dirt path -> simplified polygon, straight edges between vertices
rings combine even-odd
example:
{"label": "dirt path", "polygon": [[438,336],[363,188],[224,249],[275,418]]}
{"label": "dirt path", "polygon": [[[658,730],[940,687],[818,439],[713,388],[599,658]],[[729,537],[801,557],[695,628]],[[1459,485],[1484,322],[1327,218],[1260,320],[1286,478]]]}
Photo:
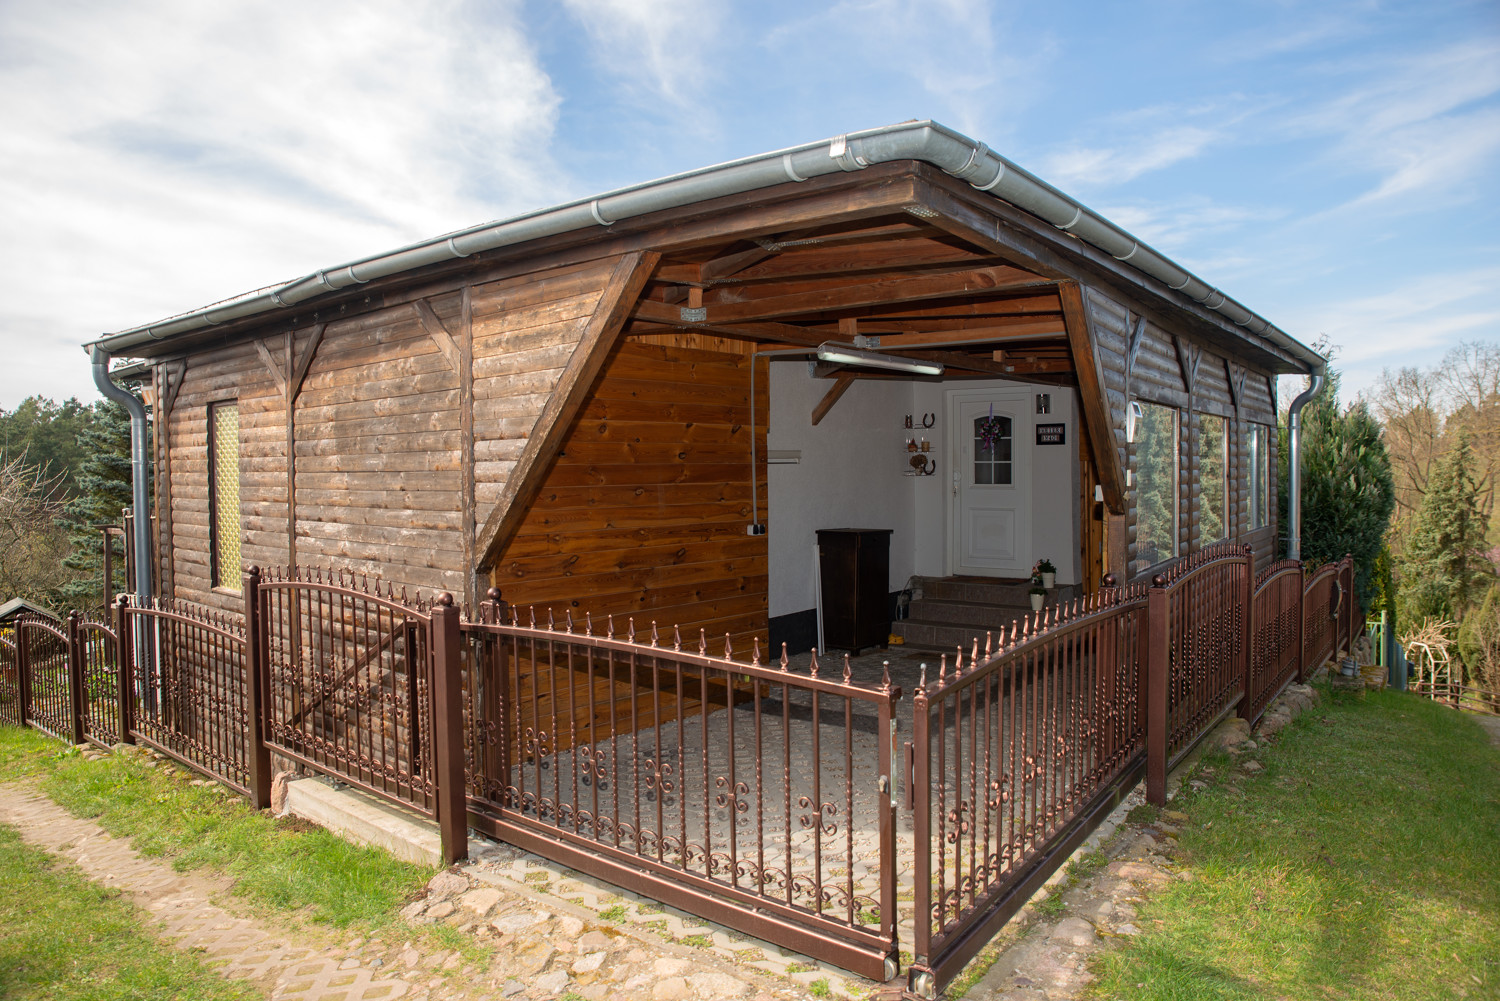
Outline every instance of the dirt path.
{"label": "dirt path", "polygon": [[293,941],[284,929],[268,929],[259,922],[229,913],[209,901],[230,888],[228,882],[175,872],[167,862],[143,858],[123,840],[112,837],[91,821],[74,817],[47,798],[25,788],[10,786],[0,791],[0,821],[15,828],[27,842],[76,864],[90,880],[122,891],[127,899],[160,922],[159,935],[180,949],[201,949],[206,963],[227,977],[247,979],[264,987],[271,998],[304,1001],[371,1001],[401,998],[420,999],[468,997],[467,991],[449,989],[448,981],[417,960],[408,971],[395,972],[348,955],[349,950],[313,947]]}
{"label": "dirt path", "polygon": [[1491,740],[1496,746],[1500,748],[1500,717],[1481,715],[1474,714],[1470,717],[1488,732]]}

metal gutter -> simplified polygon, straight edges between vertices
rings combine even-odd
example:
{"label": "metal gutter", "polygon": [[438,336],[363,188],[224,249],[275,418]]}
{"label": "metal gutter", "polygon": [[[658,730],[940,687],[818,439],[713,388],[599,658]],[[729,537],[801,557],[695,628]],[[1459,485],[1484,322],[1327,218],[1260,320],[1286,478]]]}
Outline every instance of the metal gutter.
{"label": "metal gutter", "polygon": [[114,383],[109,372],[110,355],[101,345],[95,344],[91,348],[92,371],[95,385],[105,397],[123,406],[130,416],[131,440],[131,475],[134,518],[135,594],[143,600],[154,596],[150,536],[150,510],[148,500],[147,416],[142,402],[134,395]]}
{"label": "metal gutter", "polygon": [[1288,423],[1289,427],[1288,528],[1287,558],[1301,560],[1301,514],[1302,410],[1324,387],[1326,380],[1324,375],[1320,372],[1312,374],[1309,386],[1292,401],[1289,408]]}
{"label": "metal gutter", "polygon": [[858,171],[875,164],[912,159],[931,164],[1070,233],[1290,353],[1314,375],[1325,371],[1326,361],[1291,336],[1101,216],[979,143],[932,121],[915,121],[863,131],[687,172],[505,220],[484,224],[315,272],[310,275],[151,324],[130,328],[94,341],[116,355],[145,344],[228,322],[295,306],[319,296],[398,273],[551,236],[599,227],[655,212],[832,173]]}

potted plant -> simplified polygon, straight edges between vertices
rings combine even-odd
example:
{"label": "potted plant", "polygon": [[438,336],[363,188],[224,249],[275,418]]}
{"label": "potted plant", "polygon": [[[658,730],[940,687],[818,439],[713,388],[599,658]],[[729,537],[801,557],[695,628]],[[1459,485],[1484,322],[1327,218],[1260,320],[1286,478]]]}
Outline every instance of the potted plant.
{"label": "potted plant", "polygon": [[1031,578],[1031,586],[1029,592],[1030,601],[1033,611],[1039,611],[1043,606],[1048,591],[1043,585],[1041,571],[1034,571]]}
{"label": "potted plant", "polygon": [[1055,587],[1056,569],[1055,565],[1048,559],[1043,558],[1034,564],[1032,575],[1034,584],[1040,584],[1043,588],[1050,589]]}

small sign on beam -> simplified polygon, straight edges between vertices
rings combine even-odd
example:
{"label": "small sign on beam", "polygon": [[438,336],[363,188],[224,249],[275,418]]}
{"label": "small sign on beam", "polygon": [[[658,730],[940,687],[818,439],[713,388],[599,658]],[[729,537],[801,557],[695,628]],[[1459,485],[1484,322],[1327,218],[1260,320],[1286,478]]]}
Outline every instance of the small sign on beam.
{"label": "small sign on beam", "polygon": [[1066,445],[1066,423],[1055,423],[1041,424],[1035,424],[1035,444],[1040,445]]}

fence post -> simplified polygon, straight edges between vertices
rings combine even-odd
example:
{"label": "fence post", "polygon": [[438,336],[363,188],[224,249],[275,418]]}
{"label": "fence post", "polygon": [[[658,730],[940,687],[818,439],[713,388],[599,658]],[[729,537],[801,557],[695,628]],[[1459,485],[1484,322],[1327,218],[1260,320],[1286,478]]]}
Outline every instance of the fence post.
{"label": "fence post", "polygon": [[1305,574],[1305,564],[1297,560],[1299,573],[1297,579],[1298,592],[1297,613],[1298,652],[1297,657],[1297,680],[1299,685],[1306,684],[1307,676],[1306,605],[1307,590]]}
{"label": "fence post", "polygon": [[32,694],[30,656],[28,632],[24,618],[16,621],[16,658],[19,713],[19,725],[23,727],[27,726],[32,717]]}
{"label": "fence post", "polygon": [[133,648],[130,632],[131,628],[127,611],[129,600],[128,594],[122,593],[117,598],[114,605],[115,614],[117,685],[116,697],[118,702],[119,734],[122,743],[132,745],[136,742],[133,734],[134,720],[133,680],[136,675],[134,661],[131,652]]}
{"label": "fence post", "polygon": [[900,691],[891,687],[888,668],[883,677],[884,700],[878,705],[877,741],[878,745],[879,795],[878,821],[880,890],[880,932],[883,940],[889,943],[884,972],[886,981],[893,980],[899,970],[899,960],[897,884],[897,818],[898,792],[903,778],[897,772],[897,723],[895,710]]}
{"label": "fence post", "polygon": [[433,685],[435,728],[434,736],[436,801],[444,866],[450,865],[467,857],[467,800],[464,776],[464,749],[463,742],[460,613],[450,592],[442,592],[431,612]]}
{"label": "fence post", "polygon": [[1252,546],[1246,545],[1243,549],[1244,563],[1240,594],[1241,624],[1241,643],[1243,662],[1242,683],[1243,689],[1237,712],[1238,716],[1247,720],[1252,718],[1252,695],[1254,691],[1254,653],[1252,647],[1254,636],[1254,624],[1256,620],[1254,605],[1254,551]]}
{"label": "fence post", "polygon": [[245,635],[244,639],[245,699],[247,714],[246,751],[247,784],[252,805],[258,810],[271,806],[271,772],[269,754],[264,741],[265,719],[264,695],[265,691],[263,658],[266,648],[262,641],[266,624],[262,621],[260,588],[261,570],[253,565],[244,571],[242,581],[245,603]]}
{"label": "fence post", "polygon": [[1170,593],[1165,575],[1158,574],[1153,577],[1148,596],[1148,636],[1146,722],[1147,754],[1147,801],[1158,807],[1165,807],[1169,731],[1170,633]]}
{"label": "fence post", "polygon": [[67,620],[67,668],[69,687],[69,712],[72,744],[85,743],[85,715],[86,699],[82,649],[79,634],[80,613],[76,609],[69,612]]}
{"label": "fence post", "polygon": [[909,965],[909,987],[920,996],[930,997],[931,975],[927,968],[931,960],[932,900],[933,888],[931,858],[931,756],[929,702],[926,687],[926,664],[922,664],[921,679],[914,690],[913,707],[913,739],[906,744],[908,758],[912,763],[911,773],[907,777],[906,806],[913,812],[914,842],[914,914],[913,963]]}

